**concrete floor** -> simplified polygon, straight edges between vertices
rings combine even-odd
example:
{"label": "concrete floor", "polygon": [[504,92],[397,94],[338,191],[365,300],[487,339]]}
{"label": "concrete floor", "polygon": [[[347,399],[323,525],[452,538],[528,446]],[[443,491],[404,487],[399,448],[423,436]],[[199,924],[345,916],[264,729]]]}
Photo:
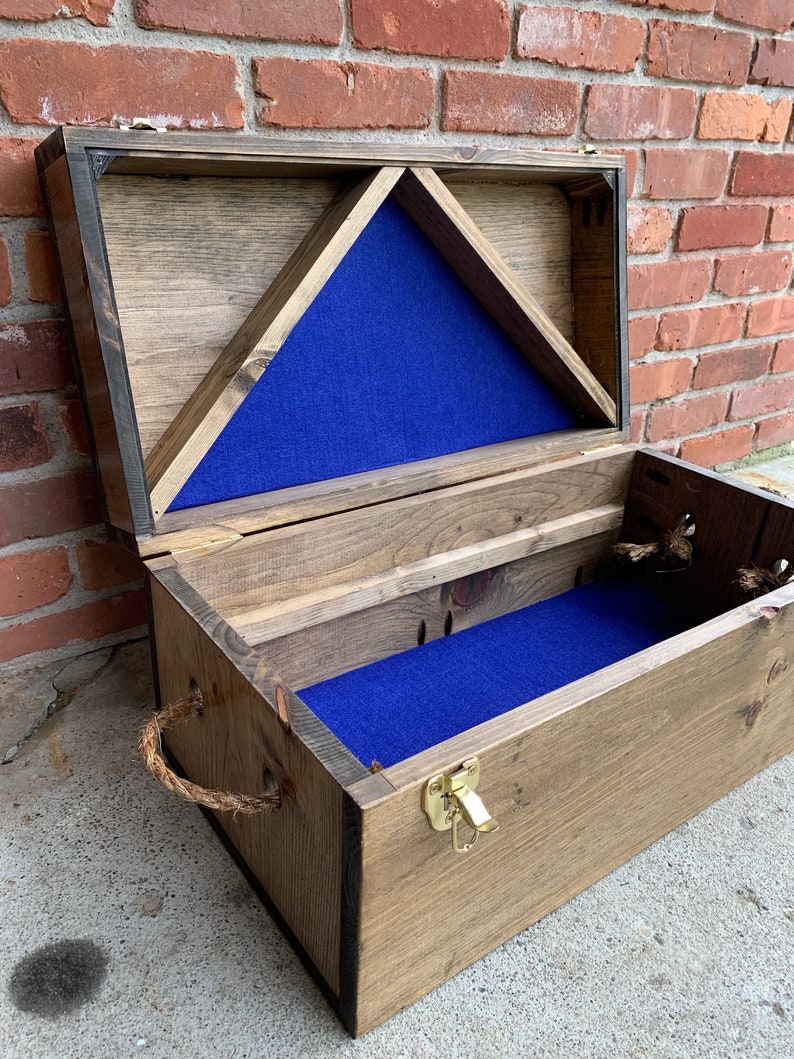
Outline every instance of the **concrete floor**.
{"label": "concrete floor", "polygon": [[[663,839],[565,906],[362,1039],[351,1041],[201,813],[159,788],[138,763],[135,747],[139,729],[153,706],[147,642],[141,641],[15,676],[2,689],[6,729],[0,732],[0,800],[0,1044],[1,1059],[109,1059],[131,1056],[184,1059],[300,1059],[355,1057],[490,1059],[494,1057],[745,1059],[794,1058],[794,754],[784,759]],[[14,724],[34,733],[10,744]]]}

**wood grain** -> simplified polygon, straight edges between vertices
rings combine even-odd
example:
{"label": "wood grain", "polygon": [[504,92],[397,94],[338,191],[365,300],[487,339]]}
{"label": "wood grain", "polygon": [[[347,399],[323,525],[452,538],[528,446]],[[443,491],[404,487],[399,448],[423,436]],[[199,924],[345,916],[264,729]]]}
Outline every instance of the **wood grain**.
{"label": "wood grain", "polygon": [[339,190],[340,182],[329,180],[283,179],[279,180],[196,178],[182,180],[105,174],[96,185],[143,453],[147,456],[310,229]]}
{"label": "wood grain", "polygon": [[575,348],[573,318],[570,208],[564,192],[559,186],[532,182],[500,183],[443,179],[446,186],[512,271],[520,285],[539,305],[562,336]]}
{"label": "wood grain", "polygon": [[255,607],[272,604],[476,543],[601,505],[620,502],[624,496],[633,456],[627,449],[612,453],[575,457],[547,468],[535,468],[331,516],[326,519],[277,529],[233,543],[220,555],[192,559],[189,552],[179,557],[182,574],[212,605],[230,619]]}
{"label": "wood grain", "polygon": [[769,509],[769,498],[758,491],[742,487],[726,478],[660,454],[639,451],[634,464],[621,541],[643,543],[659,540],[661,533],[672,528],[680,515],[690,513],[695,521],[695,532],[691,539],[693,550],[691,563],[685,567],[680,563],[666,563],[653,559],[625,569],[629,575],[639,580],[646,589],[704,618],[720,614],[745,601],[738,586],[736,570],[746,565],[755,551]]}
{"label": "wood grain", "polygon": [[614,401],[551,322],[534,298],[525,290],[505,261],[495,250],[435,173],[430,168],[410,168],[405,174],[393,193],[471,291],[541,375],[573,409],[582,414],[588,422],[599,425],[615,425],[617,413]]}
{"label": "wood grain", "polygon": [[303,314],[401,175],[400,168],[382,168],[340,194],[326,209],[252,311],[147,457],[146,466],[150,486],[152,507],[155,517],[163,514],[259,378]]}
{"label": "wood grain", "polygon": [[148,556],[159,554],[166,550],[186,549],[199,546],[205,542],[312,519],[342,511],[356,509],[465,482],[557,461],[574,453],[612,447],[619,451],[628,434],[625,430],[604,429],[583,431],[567,431],[535,438],[517,440],[330,480],[168,513],[159,520],[154,534],[137,542],[141,554]]}
{"label": "wood grain", "polygon": [[[358,578],[237,614],[230,620],[230,624],[248,642],[255,643],[323,623],[351,613],[377,608],[382,604],[439,585],[557,548],[565,544],[618,530],[623,519],[623,504],[613,503],[519,530]],[[377,624],[376,612],[369,615],[371,624]]]}
{"label": "wood grain", "polygon": [[[300,729],[311,736],[312,717],[289,692],[290,731],[285,730],[274,709],[275,685],[268,671],[236,638],[225,636],[222,623],[205,611],[201,624],[184,608],[185,593],[175,572],[162,571],[150,580],[161,700],[167,701],[186,696],[191,679],[199,683],[206,705],[202,716],[168,733],[167,744],[188,776],[203,786],[257,793],[264,789],[268,772],[289,792],[280,811],[248,817],[219,814],[217,818],[329,986],[338,994],[342,789],[339,778],[307,746]],[[342,768],[347,783],[367,773],[354,758]],[[329,749],[334,738],[314,719],[315,734]]]}
{"label": "wood grain", "polygon": [[578,584],[593,580],[615,542],[617,533],[611,532],[591,537],[491,569],[487,592],[472,605],[461,605],[456,594],[459,579],[379,605],[375,611],[359,611],[316,626],[311,626],[259,645],[262,654],[295,691],[416,646],[421,636],[426,643],[449,634],[453,635],[460,631],[568,590]]}
{"label": "wood grain", "polygon": [[[770,683],[767,676],[782,654],[788,656],[794,632],[794,587],[776,592],[779,610],[767,618],[756,608],[742,608],[543,698],[385,772],[401,792],[364,809],[359,986],[356,1033],[366,1031],[567,900],[662,835],[794,747],[794,669],[789,665]],[[474,753],[482,762],[478,793],[501,826],[499,832],[481,837],[475,850],[463,858],[451,851],[448,835],[431,830],[420,808],[421,783],[439,770],[455,766]],[[450,944],[449,908],[454,908],[454,944]],[[388,974],[384,974],[384,953],[390,954]]]}
{"label": "wood grain", "polygon": [[80,382],[92,448],[102,487],[102,514],[122,531],[148,533],[152,525],[141,455],[137,444],[132,403],[124,367],[119,355],[121,336],[108,277],[95,198],[95,186],[86,158],[56,154],[46,166],[42,153],[38,157],[44,199],[54,243],[63,298],[68,314],[76,374]]}

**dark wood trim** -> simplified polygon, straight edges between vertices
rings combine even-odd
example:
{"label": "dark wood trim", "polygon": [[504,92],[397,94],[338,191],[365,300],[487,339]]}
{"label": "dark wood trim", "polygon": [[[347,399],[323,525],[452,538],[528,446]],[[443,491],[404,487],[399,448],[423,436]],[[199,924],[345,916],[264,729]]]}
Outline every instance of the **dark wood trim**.
{"label": "dark wood trim", "polygon": [[158,580],[163,587],[203,631],[227,659],[250,683],[277,715],[276,684],[283,692],[292,735],[300,740],[341,787],[348,787],[369,775],[368,770],[315,715],[295,693],[272,672],[261,656],[262,652],[252,649],[182,576],[176,568],[170,567],[146,573]]}

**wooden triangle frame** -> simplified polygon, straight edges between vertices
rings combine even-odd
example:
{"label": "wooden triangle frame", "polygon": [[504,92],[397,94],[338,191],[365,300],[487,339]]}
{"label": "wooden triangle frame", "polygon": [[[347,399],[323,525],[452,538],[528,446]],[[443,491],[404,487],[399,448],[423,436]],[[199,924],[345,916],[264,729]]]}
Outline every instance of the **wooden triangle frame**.
{"label": "wooden triangle frame", "polygon": [[618,421],[615,403],[472,220],[431,168],[388,166],[376,170],[335,198],[312,228],[153,449],[145,464],[155,520],[164,514],[384,200],[392,194],[488,312],[548,384],[560,394],[569,406],[598,426],[612,426]]}

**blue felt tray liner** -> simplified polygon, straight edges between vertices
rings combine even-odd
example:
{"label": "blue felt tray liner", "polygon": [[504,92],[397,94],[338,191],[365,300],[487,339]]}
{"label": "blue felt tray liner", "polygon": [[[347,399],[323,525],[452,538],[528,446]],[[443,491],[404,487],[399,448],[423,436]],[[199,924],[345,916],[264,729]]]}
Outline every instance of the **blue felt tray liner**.
{"label": "blue felt tray liner", "polygon": [[387,198],[370,221],[171,505],[174,510],[405,463],[504,441],[571,428],[580,421],[543,380],[483,308],[398,203]]}
{"label": "blue felt tray liner", "polygon": [[631,583],[606,580],[581,586],[566,593],[298,691],[300,696],[362,763],[368,766],[375,760],[387,767],[440,742],[691,627],[693,620]]}

